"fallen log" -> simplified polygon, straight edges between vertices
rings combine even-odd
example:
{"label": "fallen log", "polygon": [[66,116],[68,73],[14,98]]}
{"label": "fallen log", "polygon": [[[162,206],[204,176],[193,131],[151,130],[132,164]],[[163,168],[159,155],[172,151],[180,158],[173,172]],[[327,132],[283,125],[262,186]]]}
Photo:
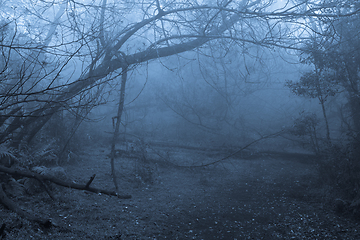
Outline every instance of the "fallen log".
{"label": "fallen log", "polygon": [[121,199],[130,199],[132,195],[121,195],[114,191],[107,190],[91,187],[90,185],[92,181],[95,176],[86,183],[88,184],[79,184],[72,182],[65,181],[57,178],[53,176],[48,176],[39,174],[26,170],[11,168],[0,166],[0,172],[6,173],[11,175],[14,176],[18,176],[32,178],[36,179],[40,181],[49,181],[57,185],[65,187],[70,188],[81,190],[83,190],[99,194],[104,194],[112,196],[115,196]]}

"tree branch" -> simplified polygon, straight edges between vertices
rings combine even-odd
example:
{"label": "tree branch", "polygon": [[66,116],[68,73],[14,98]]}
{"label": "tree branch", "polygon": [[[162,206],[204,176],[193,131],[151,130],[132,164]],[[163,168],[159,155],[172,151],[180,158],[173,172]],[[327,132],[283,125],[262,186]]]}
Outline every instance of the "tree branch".
{"label": "tree branch", "polygon": [[210,163],[200,165],[196,166],[190,166],[190,168],[194,168],[205,167],[219,163],[239,153],[247,148],[252,145],[262,140],[269,138],[278,136],[286,130],[281,130],[281,131],[264,136],[261,137],[249,143],[243,147],[234,152],[227,156],[223,158]]}

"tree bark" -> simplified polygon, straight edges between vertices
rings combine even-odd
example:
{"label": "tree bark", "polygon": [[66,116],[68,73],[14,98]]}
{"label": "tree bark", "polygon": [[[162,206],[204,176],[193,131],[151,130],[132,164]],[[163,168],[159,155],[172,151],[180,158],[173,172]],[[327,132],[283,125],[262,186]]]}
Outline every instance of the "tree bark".
{"label": "tree bark", "polygon": [[354,131],[356,135],[356,140],[360,142],[360,98],[357,96],[353,96],[349,98],[349,102],[351,110],[351,117],[353,122],[354,130]]}
{"label": "tree bark", "polygon": [[328,144],[332,145],[331,144],[330,130],[327,116],[325,106],[325,101],[322,96],[320,97],[319,98],[319,99],[322,109],[323,116],[325,121],[326,133],[327,140]]}
{"label": "tree bark", "polygon": [[120,124],[124,106],[125,93],[127,77],[127,67],[124,67],[123,69],[120,93],[120,97],[116,119],[117,120],[111,146],[111,169],[113,180],[116,190],[118,190],[117,178],[114,163],[116,152],[115,147],[117,140],[118,142],[119,130]]}

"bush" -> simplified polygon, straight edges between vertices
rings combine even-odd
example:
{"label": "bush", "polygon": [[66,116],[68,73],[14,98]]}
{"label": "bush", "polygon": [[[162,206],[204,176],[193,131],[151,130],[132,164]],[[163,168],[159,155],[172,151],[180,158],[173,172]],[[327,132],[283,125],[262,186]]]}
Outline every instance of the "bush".
{"label": "bush", "polygon": [[290,130],[290,134],[291,134],[298,137],[303,140],[302,141],[303,147],[310,147],[312,151],[314,151],[317,155],[321,152],[323,145],[324,145],[320,136],[319,130],[318,127],[320,121],[314,113],[301,112],[299,117],[298,118],[294,120],[294,124]]}
{"label": "bush", "polygon": [[328,196],[330,197],[330,201],[334,202],[339,201],[339,199],[347,204],[345,209],[353,211],[355,213],[359,213],[360,207],[360,156],[357,144],[352,143],[345,146],[332,146],[331,149],[327,150],[325,155],[319,163],[319,177],[323,186],[331,191]]}

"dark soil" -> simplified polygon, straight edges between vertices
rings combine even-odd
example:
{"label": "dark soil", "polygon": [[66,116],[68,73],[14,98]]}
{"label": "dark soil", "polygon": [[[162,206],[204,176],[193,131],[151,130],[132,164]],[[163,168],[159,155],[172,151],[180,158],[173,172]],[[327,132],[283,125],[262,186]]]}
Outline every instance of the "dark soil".
{"label": "dark soil", "polygon": [[[54,188],[57,201],[52,201],[46,193],[20,196],[12,199],[29,212],[51,218],[56,225],[48,229],[42,227],[0,207],[0,225],[6,223],[4,239],[206,239],[324,239],[360,239],[359,226],[357,221],[342,214],[335,213],[331,204],[325,204],[321,188],[316,186],[316,159],[311,159],[307,156],[289,155],[282,157],[277,154],[266,154],[244,159],[237,156],[217,165],[204,168],[175,167],[175,165],[191,166],[218,160],[223,153],[211,154],[203,150],[158,146],[147,150],[146,159],[141,160],[141,154],[135,153],[124,158],[117,158],[116,163],[121,193],[132,195],[132,199],[124,200],[113,197],[59,187]],[[69,164],[64,167],[68,179],[85,184],[91,176],[97,174],[92,186],[112,190],[113,186],[110,170],[110,161],[107,155],[108,149],[102,146],[85,151],[76,163]]]}

